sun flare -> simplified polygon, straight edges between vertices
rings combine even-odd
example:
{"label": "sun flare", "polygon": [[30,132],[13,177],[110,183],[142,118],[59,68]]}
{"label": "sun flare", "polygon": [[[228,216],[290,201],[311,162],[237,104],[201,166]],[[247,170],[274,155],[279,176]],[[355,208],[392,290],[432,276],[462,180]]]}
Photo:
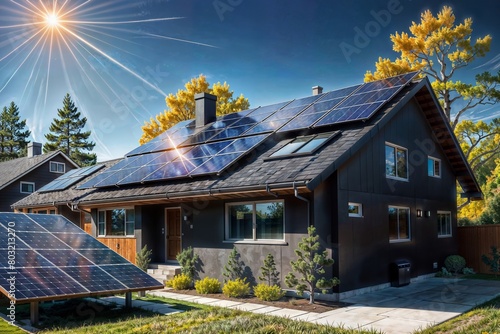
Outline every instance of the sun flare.
{"label": "sun flare", "polygon": [[60,24],[60,20],[58,16],[55,14],[47,14],[46,18],[45,22],[46,21],[47,26],[52,28],[56,27]]}

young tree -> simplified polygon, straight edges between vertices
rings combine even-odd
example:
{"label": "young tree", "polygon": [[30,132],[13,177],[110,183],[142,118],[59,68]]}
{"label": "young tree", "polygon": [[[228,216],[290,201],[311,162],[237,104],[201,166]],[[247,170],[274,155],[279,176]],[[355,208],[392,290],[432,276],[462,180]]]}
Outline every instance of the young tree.
{"label": "young tree", "polygon": [[261,266],[261,271],[262,275],[258,277],[260,281],[266,282],[269,286],[278,285],[279,283],[279,273],[276,268],[276,264],[274,258],[272,254],[268,254],[264,260],[264,264],[262,268]]}
{"label": "young tree", "polygon": [[54,118],[49,129],[51,133],[45,135],[47,142],[43,145],[44,152],[60,150],[67,155],[80,166],[87,166],[95,164],[97,159],[96,154],[84,152],[93,150],[95,143],[88,140],[92,131],[81,132],[85,126],[87,121],[86,117],[81,118],[81,114],[68,93],[63,100],[63,108],[58,110],[58,119]]}
{"label": "young tree", "polygon": [[225,81],[223,85],[219,82],[215,84],[211,88],[204,75],[200,75],[199,77],[191,79],[185,86],[185,90],[178,90],[177,95],[169,94],[166,98],[167,110],[157,115],[156,118],[152,118],[142,126],[143,135],[140,139],[140,144],[142,145],[179,122],[195,118],[195,94],[205,92],[210,93],[217,96],[216,112],[218,116],[247,109],[249,108],[249,101],[242,95],[236,98],[233,97],[234,92],[230,90],[230,87]]}
{"label": "young tree", "polygon": [[240,259],[240,255],[235,246],[229,255],[228,261],[223,270],[223,275],[226,279],[224,280],[230,280],[230,281],[238,279],[242,279],[244,270],[244,263]]}
{"label": "young tree", "polygon": [[[393,44],[393,50],[401,54],[394,62],[380,57],[377,63],[375,72],[368,71],[365,76],[365,81],[372,81],[416,70],[420,70],[433,79],[432,86],[442,104],[446,117],[450,120],[453,130],[457,125],[462,115],[467,111],[479,105],[490,104],[499,101],[500,93],[497,87],[500,82],[500,73],[493,75],[487,72],[477,75],[475,84],[452,80],[457,71],[467,66],[480,57],[484,57],[490,49],[491,36],[487,35],[472,42],[472,18],[465,19],[463,23],[455,24],[455,17],[451,8],[445,5],[436,17],[428,10],[422,13],[420,23],[413,22],[409,29],[410,33],[396,33],[390,37]],[[454,109],[452,118],[452,105],[461,99],[460,107]]]}
{"label": "young tree", "polygon": [[300,295],[306,290],[310,293],[309,303],[313,304],[315,299],[314,294],[317,289],[321,289],[324,294],[327,290],[337,285],[341,282],[335,277],[330,279],[320,276],[325,274],[325,267],[333,266],[334,260],[329,258],[326,250],[319,252],[320,248],[319,237],[316,233],[315,227],[309,225],[308,230],[308,236],[301,239],[295,252],[298,257],[297,261],[291,261],[292,269],[300,275],[297,278],[294,273],[290,272],[285,278],[285,282],[290,289],[294,287]]}
{"label": "young tree", "polygon": [[4,107],[0,116],[0,161],[18,158],[26,155],[27,145],[29,142],[28,138],[32,132],[26,129],[26,120],[21,120],[19,113],[19,109],[15,103],[11,102],[8,108]]}

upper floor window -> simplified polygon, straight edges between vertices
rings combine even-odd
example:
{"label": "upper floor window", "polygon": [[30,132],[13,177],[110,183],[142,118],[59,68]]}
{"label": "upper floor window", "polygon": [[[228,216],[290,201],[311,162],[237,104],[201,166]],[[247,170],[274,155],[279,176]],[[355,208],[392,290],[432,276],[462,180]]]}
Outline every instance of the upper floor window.
{"label": "upper floor window", "polygon": [[385,150],[386,177],[404,180],[408,180],[408,154],[407,149],[393,144],[386,143]]}
{"label": "upper floor window", "polygon": [[118,208],[120,209],[116,209],[102,210],[98,211],[98,236],[134,236],[135,230],[135,213],[134,209]]}
{"label": "upper floor window", "polygon": [[314,153],[317,150],[329,140],[339,132],[334,133],[326,133],[308,136],[298,137],[290,142],[274,153],[270,156],[271,158],[292,155],[298,155],[303,154],[305,155]]}
{"label": "upper floor window", "polygon": [[229,240],[284,240],[284,201],[274,201],[272,202],[259,202],[231,203],[226,205],[226,239]]}
{"label": "upper floor window", "polygon": [[406,207],[401,207],[389,206],[389,240],[392,242],[404,241],[408,241],[411,239],[410,228],[410,209]]}
{"label": "upper floor window", "polygon": [[441,160],[440,160],[436,158],[428,156],[428,176],[440,178],[441,176]]}
{"label": "upper floor window", "polygon": [[57,173],[65,173],[65,163],[56,162],[52,161],[50,161],[50,172]]}
{"label": "upper floor window", "polygon": [[437,225],[438,231],[438,237],[451,237],[452,235],[452,227],[451,212],[447,211],[438,211],[437,213],[438,227]]}
{"label": "upper floor window", "polygon": [[25,182],[21,181],[20,184],[20,192],[23,193],[30,194],[34,192],[35,190],[35,183],[33,182]]}

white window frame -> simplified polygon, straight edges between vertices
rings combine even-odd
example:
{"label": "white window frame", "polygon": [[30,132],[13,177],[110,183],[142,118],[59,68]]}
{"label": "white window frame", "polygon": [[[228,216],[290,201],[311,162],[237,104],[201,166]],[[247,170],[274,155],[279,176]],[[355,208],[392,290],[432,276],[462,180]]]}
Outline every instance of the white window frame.
{"label": "white window frame", "polygon": [[[429,177],[440,178],[441,178],[441,174],[442,170],[441,165],[442,167],[441,161],[442,160],[434,157],[428,156],[428,164],[430,159],[431,160],[433,161],[433,175],[431,175],[430,176],[428,167],[427,166],[428,173],[427,173]],[[438,175],[435,174],[435,164],[438,163],[439,168]]]}
{"label": "white window frame", "polygon": [[[409,159],[408,149],[402,146],[397,145],[389,142],[385,142],[384,149],[384,158],[385,172],[386,178],[388,178],[403,181],[409,181],[409,172],[408,157]],[[405,161],[406,169],[406,178],[401,177],[397,176],[398,167],[397,162],[397,151],[398,149],[403,150],[406,152],[406,157]],[[385,161],[386,157],[386,147],[390,147],[394,149],[394,155],[395,171],[395,175],[388,175],[387,172],[387,165]]]}
{"label": "white window frame", "polygon": [[390,239],[390,235],[389,238],[389,242],[392,243],[410,242],[412,237],[411,228],[411,211],[409,207],[398,206],[388,205],[388,210],[392,208],[398,210],[402,209],[407,210],[408,214],[408,238],[404,238],[404,239],[399,237],[399,214],[397,215],[398,217],[398,239]]}
{"label": "white window frame", "polygon": [[[50,169],[49,167],[50,172],[55,173],[64,174],[65,172],[65,163],[58,162],[54,161],[50,161]],[[60,166],[64,167],[61,169],[64,171],[59,171],[59,166]]]}
{"label": "white window frame", "polygon": [[[35,183],[33,182],[21,181],[20,184],[20,193],[27,194],[31,194],[35,192]],[[31,185],[33,189],[33,191],[31,192],[27,191],[23,191],[23,185]]]}
{"label": "white window frame", "polygon": [[[361,203],[348,202],[348,213],[349,217],[352,217],[363,218],[363,207]],[[352,207],[350,206],[357,207],[358,207],[358,211],[357,213],[353,213],[349,212],[349,207]]]}
{"label": "white window frame", "polygon": [[[437,232],[438,238],[447,238],[452,237],[452,218],[451,211],[437,211],[437,227],[438,231]],[[449,218],[449,222],[448,220],[449,226],[449,234],[441,234],[440,228],[441,224],[440,226],[439,216],[441,215],[447,215]]]}
{"label": "white window frame", "polygon": [[[130,238],[135,237],[135,211],[134,207],[115,207],[111,208],[107,208],[99,209],[97,213],[97,237],[105,237],[126,238]],[[113,210],[125,210],[125,214],[124,227],[123,235],[107,235],[107,222],[106,218],[107,216],[106,212]],[[128,220],[127,210],[134,210],[134,221]],[[134,234],[127,234],[127,228],[130,224],[134,224]],[[100,234],[100,226],[104,226],[103,227],[104,234]],[[104,213],[102,221],[101,219],[100,212]]]}
{"label": "white window frame", "polygon": [[[229,243],[244,243],[267,244],[285,244],[285,231],[286,226],[285,209],[285,200],[277,200],[269,199],[271,200],[253,201],[235,202],[225,203],[225,235],[224,242]],[[256,205],[262,203],[272,203],[274,202],[278,202],[283,204],[283,239],[257,239],[257,234],[256,209]],[[252,225],[252,239],[240,239],[230,238],[229,235],[230,212],[229,207],[238,205],[252,205],[253,210]]]}

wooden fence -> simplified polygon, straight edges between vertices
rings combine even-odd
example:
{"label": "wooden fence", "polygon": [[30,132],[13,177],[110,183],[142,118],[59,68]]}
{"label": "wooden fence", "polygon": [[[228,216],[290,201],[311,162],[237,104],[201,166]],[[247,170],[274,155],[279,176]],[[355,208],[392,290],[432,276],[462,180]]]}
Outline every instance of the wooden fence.
{"label": "wooden fence", "polygon": [[497,246],[500,250],[500,225],[483,225],[479,226],[470,226],[458,227],[459,254],[466,259],[467,267],[473,268],[477,273],[486,273],[491,274],[489,267],[482,262],[481,257],[484,253],[488,255],[491,251],[491,246]]}
{"label": "wooden fence", "polygon": [[136,250],[136,238],[116,238],[102,237],[97,239],[108,247],[113,250],[132,263],[135,264]]}

